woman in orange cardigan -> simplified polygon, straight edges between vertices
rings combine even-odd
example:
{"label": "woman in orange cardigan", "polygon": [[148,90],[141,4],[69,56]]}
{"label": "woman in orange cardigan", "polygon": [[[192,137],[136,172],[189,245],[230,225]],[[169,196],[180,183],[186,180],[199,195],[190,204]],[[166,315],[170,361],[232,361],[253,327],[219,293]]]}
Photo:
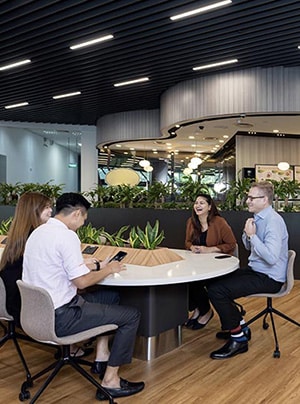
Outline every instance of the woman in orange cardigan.
{"label": "woman in orange cardigan", "polygon": [[[228,224],[225,219],[221,217],[215,204],[211,197],[207,194],[199,194],[193,206],[192,215],[188,220],[186,226],[186,230],[185,247],[195,253],[220,253],[233,254],[236,247],[236,240],[231,228]],[[186,323],[187,327],[195,330],[204,328],[213,316],[213,311],[210,304],[204,281],[189,282],[189,311],[192,311],[192,314]]]}

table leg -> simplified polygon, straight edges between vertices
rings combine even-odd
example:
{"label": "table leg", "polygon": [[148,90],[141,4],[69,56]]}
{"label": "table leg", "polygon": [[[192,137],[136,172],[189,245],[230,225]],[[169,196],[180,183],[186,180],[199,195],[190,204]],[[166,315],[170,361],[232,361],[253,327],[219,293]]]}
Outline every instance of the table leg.
{"label": "table leg", "polygon": [[141,312],[141,319],[139,328],[137,334],[134,357],[145,360],[150,360],[174,349],[181,345],[182,341],[182,325],[187,318],[188,308],[188,284],[174,284],[169,285],[126,287],[120,288],[121,304],[131,305],[138,308]]}

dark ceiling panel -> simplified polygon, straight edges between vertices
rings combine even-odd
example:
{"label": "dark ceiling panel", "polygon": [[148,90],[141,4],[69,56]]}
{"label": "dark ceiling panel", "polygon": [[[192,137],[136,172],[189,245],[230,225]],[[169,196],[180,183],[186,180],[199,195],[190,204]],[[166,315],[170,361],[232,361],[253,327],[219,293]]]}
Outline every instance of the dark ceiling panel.
{"label": "dark ceiling panel", "polygon": [[[112,113],[131,110],[159,108],[160,96],[165,90],[181,81],[195,78],[218,71],[234,70],[262,66],[295,66],[300,64],[300,52],[297,48],[300,43],[300,0],[263,0],[233,0],[232,4],[219,9],[179,21],[170,21],[169,16],[211,3],[215,0],[190,1],[174,0],[156,1],[152,0],[121,0],[107,1],[103,0],[33,1],[0,1],[0,43],[1,47],[0,66],[25,58],[31,58],[32,64],[11,70],[0,72],[0,120],[94,125],[99,117]],[[193,72],[192,67],[234,57],[240,60],[234,67],[220,67],[212,71]],[[73,51],[68,48],[72,44],[107,34],[114,34],[114,39],[104,43]],[[116,89],[113,83],[148,75],[150,82]],[[72,91],[81,91],[82,95],[72,98],[56,101],[51,96]],[[3,106],[27,100],[30,105],[21,109],[5,110]]]}

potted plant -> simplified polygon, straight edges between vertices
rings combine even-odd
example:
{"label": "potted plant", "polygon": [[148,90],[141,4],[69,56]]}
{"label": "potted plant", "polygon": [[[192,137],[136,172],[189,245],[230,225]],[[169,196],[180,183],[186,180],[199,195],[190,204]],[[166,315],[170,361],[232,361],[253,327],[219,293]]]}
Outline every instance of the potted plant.
{"label": "potted plant", "polygon": [[159,232],[159,222],[157,219],[153,227],[151,226],[149,222],[147,222],[147,223],[144,230],[142,230],[138,225],[136,228],[136,233],[139,239],[141,244],[144,248],[149,250],[153,250],[163,241],[164,237],[164,231]]}
{"label": "potted plant", "polygon": [[77,234],[81,242],[81,243],[92,244],[105,244],[106,240],[106,238],[102,236],[103,231],[104,229],[103,228],[99,229],[94,228],[90,222],[88,225],[85,225],[81,227],[77,230]]}
{"label": "potted plant", "polygon": [[118,231],[111,234],[110,234],[106,231],[103,229],[102,228],[99,234],[107,240],[109,244],[113,246],[117,246],[122,247],[128,244],[128,240],[123,236],[125,232],[129,229],[129,225],[125,225],[127,226],[122,226]]}
{"label": "potted plant", "polygon": [[8,217],[10,218],[5,219],[0,222],[0,235],[7,235],[11,224],[13,219],[13,217]]}

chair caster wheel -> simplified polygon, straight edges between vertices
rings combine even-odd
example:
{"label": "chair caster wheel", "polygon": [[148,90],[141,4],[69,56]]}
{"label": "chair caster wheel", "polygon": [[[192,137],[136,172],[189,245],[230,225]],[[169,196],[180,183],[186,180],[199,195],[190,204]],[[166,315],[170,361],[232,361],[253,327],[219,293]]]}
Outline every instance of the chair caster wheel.
{"label": "chair caster wheel", "polygon": [[30,392],[28,391],[23,391],[25,392],[20,392],[19,396],[19,400],[22,402],[29,399],[30,397]]}
{"label": "chair caster wheel", "polygon": [[269,328],[269,324],[268,323],[264,323],[263,325],[263,329],[267,330]]}
{"label": "chair caster wheel", "polygon": [[275,358],[280,358],[280,351],[274,351],[273,356]]}

